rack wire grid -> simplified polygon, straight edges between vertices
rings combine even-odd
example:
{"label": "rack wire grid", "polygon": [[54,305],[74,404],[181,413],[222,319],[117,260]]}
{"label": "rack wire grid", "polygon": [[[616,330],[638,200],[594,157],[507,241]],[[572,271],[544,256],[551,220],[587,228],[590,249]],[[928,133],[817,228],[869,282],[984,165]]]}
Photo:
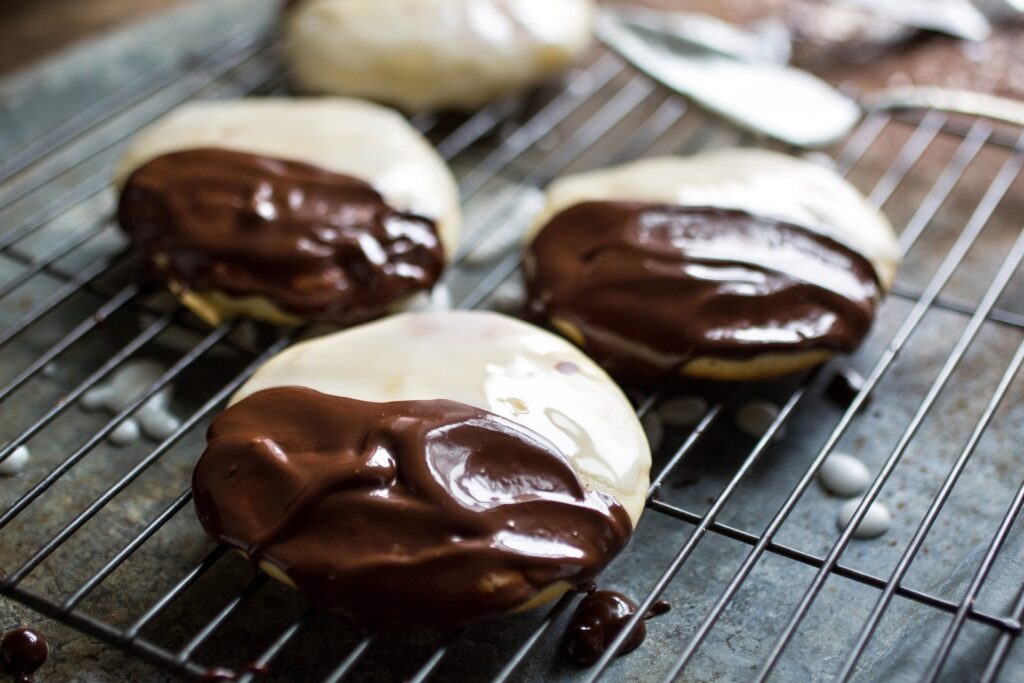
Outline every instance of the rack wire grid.
{"label": "rack wire grid", "polygon": [[[906,264],[863,351],[813,372],[767,383],[729,386],[697,383],[634,397],[638,411],[658,445],[646,513],[630,546],[601,579],[638,597],[642,614],[661,597],[675,604],[672,613],[648,624],[649,640],[637,653],[580,670],[558,659],[558,640],[577,595],[569,594],[545,610],[451,632],[365,634],[309,609],[297,594],[274,583],[202,536],[191,509],[188,482],[208,420],[262,362],[311,330],[275,331],[239,321],[208,329],[164,296],[135,285],[131,256],[112,223],[111,162],[137,128],[184,99],[287,92],[275,41],[244,35],[226,42],[183,74],[149,73],[72,116],[0,163],[0,250],[6,279],[0,284],[4,460],[26,443],[34,454],[25,473],[0,484],[0,593],[40,613],[187,677],[339,681],[343,679],[564,680],[825,680],[991,680],[1020,673],[1013,652],[1024,610],[1017,518],[1024,500],[1019,467],[1024,316],[1018,268],[1024,255],[1020,185],[1024,148],[1016,130],[940,111],[872,112],[832,156],[812,155],[820,163],[833,164],[887,211],[899,231]],[[429,114],[412,118],[456,169],[468,218],[468,232],[443,289],[457,308],[510,308],[518,297],[519,237],[545,183],[559,174],[653,154],[692,153],[711,146],[764,144],[685,104],[607,52],[600,52],[561,86],[524,99],[499,101],[460,121]],[[848,530],[840,532],[834,518],[840,503],[812,485],[824,458],[838,449],[857,453],[877,473]],[[78,399],[132,358],[160,358],[168,370],[113,417],[82,412]],[[114,449],[106,438],[148,399],[173,383],[180,428],[161,442]],[[669,427],[653,419],[662,401],[687,390],[708,398],[710,409],[693,428]],[[762,438],[747,437],[733,426],[733,410],[751,397],[772,400],[782,408]],[[854,540],[850,532],[876,498],[893,508],[894,528],[879,540]],[[865,381],[844,406],[823,398],[838,367],[856,368]]]}

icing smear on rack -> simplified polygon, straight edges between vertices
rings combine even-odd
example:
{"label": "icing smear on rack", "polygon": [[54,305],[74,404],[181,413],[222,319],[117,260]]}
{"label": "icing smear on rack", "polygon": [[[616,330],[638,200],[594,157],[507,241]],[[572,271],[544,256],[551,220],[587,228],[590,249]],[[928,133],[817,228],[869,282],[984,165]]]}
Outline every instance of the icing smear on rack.
{"label": "icing smear on rack", "polygon": [[[105,382],[85,393],[81,400],[82,407],[89,411],[102,410],[116,415],[129,405],[167,370],[164,366],[152,360],[138,360],[127,363],[120,368]],[[173,391],[173,385],[169,384],[149,398],[131,417],[125,420],[107,437],[114,445],[125,446],[134,443],[143,435],[155,441],[162,441],[171,435],[180,425],[180,421],[168,410]]]}

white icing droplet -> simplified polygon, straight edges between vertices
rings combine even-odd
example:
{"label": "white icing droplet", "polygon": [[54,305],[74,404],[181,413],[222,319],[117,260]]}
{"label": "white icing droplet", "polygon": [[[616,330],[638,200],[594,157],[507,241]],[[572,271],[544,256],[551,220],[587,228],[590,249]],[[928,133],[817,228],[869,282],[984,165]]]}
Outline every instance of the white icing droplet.
{"label": "white icing droplet", "polygon": [[660,447],[664,439],[664,428],[658,415],[652,413],[648,413],[642,418],[642,422],[648,441],[652,453],[657,451]]}
{"label": "white icing droplet", "polygon": [[20,473],[28,462],[30,458],[30,452],[27,446],[21,445],[16,448],[6,459],[0,462],[0,476],[8,477],[16,475]]}
{"label": "white icing droplet", "polygon": [[43,366],[40,372],[42,377],[48,379],[55,377],[58,373],[58,367],[56,363],[50,362]]}
{"label": "white icing droplet", "polygon": [[698,424],[708,411],[708,403],[703,397],[696,395],[668,399],[659,406],[658,413],[666,425],[680,427],[690,427]]}
{"label": "white icing droplet", "polygon": [[147,403],[136,415],[136,419],[143,433],[152,440],[162,441],[170,436],[180,427],[181,423],[179,419],[165,410],[163,406],[153,407],[151,403]]}
{"label": "white icing droplet", "polygon": [[[128,405],[142,392],[165,372],[165,368],[159,364],[152,361],[142,360],[127,363],[117,370],[107,382],[94,388],[85,394],[82,399],[83,406],[92,409],[102,408],[112,413],[116,413],[122,410]],[[158,395],[169,392],[166,386]]]}
{"label": "white icing droplet", "polygon": [[819,481],[826,490],[838,496],[847,497],[859,496],[870,486],[871,480],[870,472],[864,463],[851,455],[836,452],[830,455],[821,466],[818,476]]}
{"label": "white icing droplet", "polygon": [[[779,407],[771,402],[760,400],[752,400],[739,407],[735,413],[734,418],[737,425],[744,432],[756,438],[760,438],[767,432],[778,415],[780,411]],[[777,432],[776,437],[781,436]]]}
{"label": "white icing droplet", "polygon": [[[161,365],[153,361],[141,360],[127,363],[117,370],[107,382],[95,387],[83,395],[80,402],[83,408],[89,410],[104,410],[112,414],[117,414],[131,403],[167,370]],[[173,385],[167,385],[151,397],[139,408],[134,417],[122,423],[108,437],[111,442],[120,446],[127,445],[137,440],[141,433],[154,440],[164,440],[180,426],[180,422],[168,409],[173,391]]]}
{"label": "white icing droplet", "polygon": [[509,280],[500,284],[494,291],[491,296],[491,304],[494,309],[504,312],[517,312],[522,310],[526,296],[525,288],[522,283],[517,280]]}
{"label": "white icing droplet", "polygon": [[138,423],[134,419],[128,418],[114,429],[108,436],[108,440],[113,444],[117,446],[126,446],[137,442],[140,436],[140,431]]}
{"label": "white icing droplet", "polygon": [[[860,524],[854,532],[853,537],[865,539],[878,537],[886,533],[891,525],[891,516],[888,510],[882,503],[875,501],[869,507]],[[843,531],[849,524],[862,499],[856,498],[843,504],[839,511],[838,518],[838,527]]]}
{"label": "white icing droplet", "polygon": [[84,409],[92,411],[104,408],[108,400],[109,390],[104,386],[100,386],[92,389],[86,392],[81,398],[80,403]]}

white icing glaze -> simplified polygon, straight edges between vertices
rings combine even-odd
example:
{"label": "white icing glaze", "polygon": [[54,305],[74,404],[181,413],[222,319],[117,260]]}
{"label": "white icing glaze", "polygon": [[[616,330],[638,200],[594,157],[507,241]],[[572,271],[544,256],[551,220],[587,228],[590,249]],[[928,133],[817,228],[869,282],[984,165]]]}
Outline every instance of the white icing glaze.
{"label": "white icing glaze", "polygon": [[[112,414],[117,414],[130,404],[167,370],[164,366],[149,360],[137,360],[126,363],[116,370],[109,380],[90,389],[81,398],[81,406],[87,410],[103,410]],[[126,419],[107,436],[112,443],[119,446],[129,445],[137,441],[141,434],[157,441],[163,440],[180,426],[180,421],[168,410],[174,386],[169,384],[148,399],[132,417]]]}
{"label": "white icing glaze", "polygon": [[461,226],[457,187],[450,170],[425,139],[397,112],[371,103],[341,98],[278,99],[268,98],[231,101],[198,101],[185,104],[143,129],[124,155],[116,171],[117,184],[122,185],[130,173],[159,155],[208,146],[312,164],[330,171],[350,175],[372,184],[390,206],[434,220],[448,256],[454,254]]}
{"label": "white icing glaze", "polygon": [[836,452],[830,455],[824,462],[818,472],[818,480],[826,490],[836,495],[844,497],[853,497],[864,493],[870,485],[872,478],[868,469],[862,461],[848,454]]}
{"label": "white icing glaze", "polygon": [[474,108],[500,95],[524,87],[568,65],[590,44],[594,9],[593,0],[307,0],[288,13],[285,23],[285,44],[294,74],[303,86],[314,91],[360,96],[392,103],[409,110],[444,107]]}
{"label": "white icing glaze", "polygon": [[[854,532],[852,536],[864,539],[875,538],[887,532],[891,525],[892,518],[886,506],[876,500],[869,507],[863,519]],[[844,530],[849,524],[862,499],[856,498],[844,503],[839,512],[837,522],[839,529]]]}
{"label": "white icing glaze", "polygon": [[599,367],[568,342],[536,327],[496,313],[447,311],[401,314],[294,346],[267,362],[232,398],[233,403],[260,390],[279,386],[300,385],[333,395],[372,401],[451,399],[507,417],[546,437],[568,457],[585,484],[615,496],[637,521],[641,512],[649,483],[650,453],[644,432],[624,394]]}
{"label": "white icing glaze", "polygon": [[667,400],[660,404],[658,408],[658,413],[666,425],[678,427],[691,427],[699,423],[704,417],[708,410],[708,401],[699,395],[691,395]]}
{"label": "white icing glaze", "polygon": [[0,476],[5,477],[10,477],[19,474],[27,464],[30,458],[30,452],[27,446],[21,445],[12,451],[5,460],[0,461]]}
{"label": "white icing glaze", "polygon": [[834,172],[819,165],[783,154],[763,150],[734,148],[718,150],[689,157],[664,157],[647,159],[616,167],[561,178],[549,187],[547,205],[527,235],[531,238],[559,212],[578,203],[605,200],[667,203],[685,206],[708,206],[737,209],[794,223],[830,236],[859,251],[873,264],[885,289],[890,288],[901,259],[893,227],[881,212],[869,204],[857,190]]}
{"label": "white icing glaze", "polygon": [[141,431],[137,422],[133,419],[129,418],[124,421],[115,428],[108,436],[108,440],[114,445],[124,447],[136,443],[139,439],[141,435]]}

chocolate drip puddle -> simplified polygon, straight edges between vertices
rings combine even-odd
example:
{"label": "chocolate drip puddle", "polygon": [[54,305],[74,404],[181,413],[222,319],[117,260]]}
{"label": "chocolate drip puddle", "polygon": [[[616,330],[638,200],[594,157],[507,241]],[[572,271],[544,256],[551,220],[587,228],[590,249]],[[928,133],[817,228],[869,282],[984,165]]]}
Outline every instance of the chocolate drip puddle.
{"label": "chocolate drip puddle", "polygon": [[0,641],[0,656],[6,669],[14,676],[15,683],[31,683],[33,673],[45,663],[49,654],[49,645],[44,635],[34,629],[22,627],[11,630],[5,633]]}
{"label": "chocolate drip puddle", "polygon": [[376,190],[362,180],[307,164],[223,149],[205,148],[172,153],[155,158],[131,174],[122,193],[118,214],[121,225],[141,250],[149,268],[180,290],[202,292],[215,291],[238,297],[265,297],[287,313],[322,322],[350,325],[377,317],[391,305],[418,291],[430,289],[444,268],[444,252],[432,220],[390,208]]}
{"label": "chocolate drip puddle", "polygon": [[[573,662],[582,666],[590,666],[596,663],[608,649],[637,611],[637,605],[628,597],[615,591],[593,590],[580,602],[571,619],[563,643],[563,653]],[[636,650],[646,639],[646,620],[667,613],[671,608],[667,601],[656,601],[624,640],[615,656],[621,656]]]}
{"label": "chocolate drip puddle", "polygon": [[[874,269],[868,259],[841,243],[803,227],[736,210],[596,200],[575,205],[552,218],[530,245],[526,261],[532,306],[537,314],[566,321],[582,332],[590,354],[619,375],[660,374],[701,356],[747,359],[763,352],[825,349],[851,352],[869,331],[880,290]],[[624,355],[634,357],[634,363],[621,360]]]}
{"label": "chocolate drip puddle", "polygon": [[287,387],[259,391],[223,412],[208,429],[208,446],[194,472],[195,505],[202,524],[209,535],[283,571],[318,608],[348,617],[362,625],[407,624],[433,626],[459,624],[512,611],[560,580],[577,586],[590,580],[620,551],[633,529],[627,512],[608,495],[587,491],[564,456],[542,437],[505,418],[455,401],[439,400],[374,403],[327,395],[305,388]]}

